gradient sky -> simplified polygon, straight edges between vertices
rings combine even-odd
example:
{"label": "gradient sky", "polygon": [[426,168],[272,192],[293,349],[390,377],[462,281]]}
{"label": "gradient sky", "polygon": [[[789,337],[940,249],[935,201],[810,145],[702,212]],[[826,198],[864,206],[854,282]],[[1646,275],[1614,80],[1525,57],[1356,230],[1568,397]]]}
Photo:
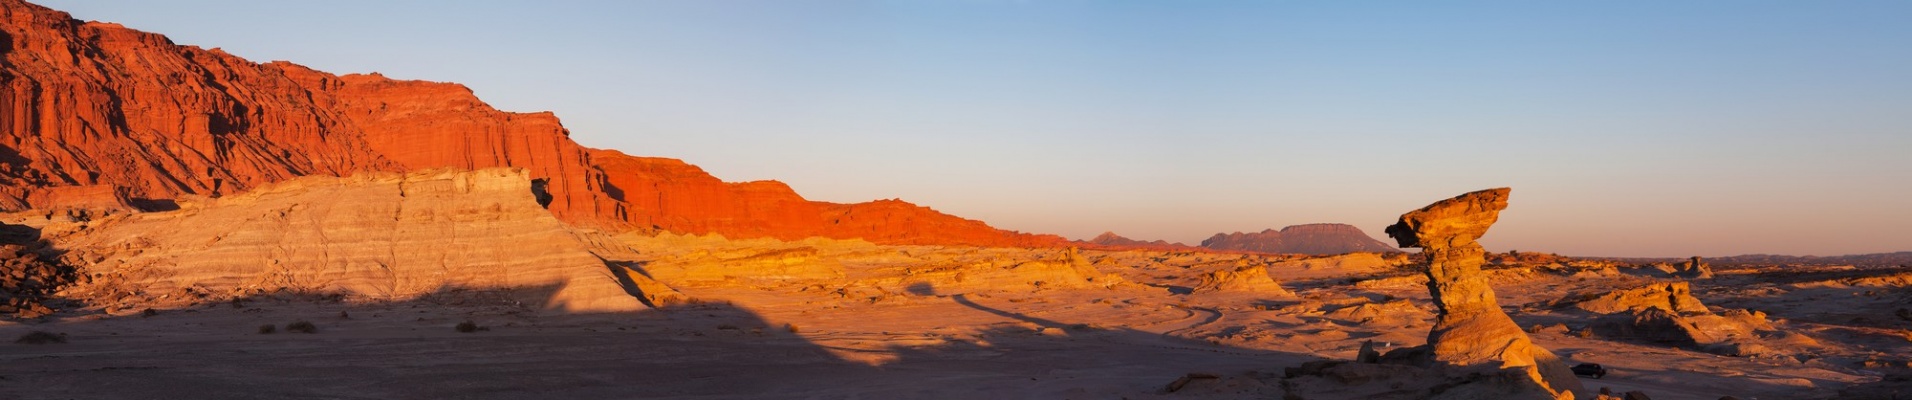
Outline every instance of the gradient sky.
{"label": "gradient sky", "polygon": [[1826,255],[1912,250],[1912,2],[1700,1],[1492,2],[678,1],[255,1],[35,0],[85,20],[111,21],[260,61],[287,60],[334,73],[380,72],[394,78],[462,82],[494,106],[509,111],[555,111],[583,145],[687,160],[728,181],[781,179],[812,200],[845,202],[900,198],[1003,228],[1085,238],[1110,230],[1135,238],[1196,243],[1212,234],[1317,222],[1352,223],[1375,236],[1400,213],[1470,190],[1511,185],[1513,204],[1484,242],[1490,250],[1549,251],[1572,255],[1672,256],[1765,253]]}

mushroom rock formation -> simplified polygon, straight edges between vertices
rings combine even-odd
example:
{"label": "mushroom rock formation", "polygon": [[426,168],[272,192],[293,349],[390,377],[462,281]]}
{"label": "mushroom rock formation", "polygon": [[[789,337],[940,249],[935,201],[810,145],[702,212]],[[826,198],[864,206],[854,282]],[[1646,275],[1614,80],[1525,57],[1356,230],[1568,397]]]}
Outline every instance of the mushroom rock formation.
{"label": "mushroom rock formation", "polygon": [[1485,262],[1483,247],[1476,242],[1497,220],[1499,211],[1506,208],[1510,188],[1497,188],[1463,194],[1402,215],[1398,222],[1384,231],[1403,248],[1421,248],[1427,264],[1428,287],[1438,311],[1436,326],[1429,333],[1426,355],[1434,365],[1457,367],[1491,366],[1500,369],[1524,369],[1526,374],[1559,398],[1572,398],[1570,391],[1585,390],[1567,365],[1549,351],[1534,344],[1522,329],[1502,311],[1480,266]]}

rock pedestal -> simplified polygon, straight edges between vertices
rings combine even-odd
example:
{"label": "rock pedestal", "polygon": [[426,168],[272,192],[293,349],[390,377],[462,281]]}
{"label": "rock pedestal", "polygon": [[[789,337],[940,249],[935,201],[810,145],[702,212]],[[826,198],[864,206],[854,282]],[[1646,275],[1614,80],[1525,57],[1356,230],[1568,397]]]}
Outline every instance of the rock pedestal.
{"label": "rock pedestal", "polygon": [[1560,397],[1571,398],[1569,391],[1585,390],[1568,367],[1552,353],[1535,345],[1520,327],[1500,309],[1486,276],[1479,268],[1485,261],[1483,248],[1476,241],[1497,219],[1499,211],[1505,209],[1510,188],[1498,188],[1467,193],[1402,215],[1397,223],[1387,228],[1385,232],[1403,248],[1420,248],[1427,264],[1428,287],[1438,310],[1437,323],[1429,334],[1428,356],[1434,365],[1457,367],[1493,366],[1502,369],[1522,368],[1536,381]]}

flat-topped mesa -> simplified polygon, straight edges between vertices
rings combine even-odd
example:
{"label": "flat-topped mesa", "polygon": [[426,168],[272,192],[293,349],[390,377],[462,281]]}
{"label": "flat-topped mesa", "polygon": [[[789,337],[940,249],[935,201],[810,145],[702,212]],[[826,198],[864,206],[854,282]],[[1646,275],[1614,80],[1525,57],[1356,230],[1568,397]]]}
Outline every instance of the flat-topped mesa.
{"label": "flat-topped mesa", "polygon": [[1476,242],[1497,220],[1499,211],[1506,208],[1510,188],[1497,188],[1463,194],[1402,215],[1398,222],[1384,231],[1404,248],[1420,247],[1427,264],[1428,288],[1439,311],[1436,324],[1429,334],[1427,350],[1432,364],[1455,367],[1494,366],[1500,369],[1524,368],[1527,374],[1559,398],[1572,398],[1570,391],[1580,391],[1584,388],[1567,366],[1552,353],[1535,345],[1521,328],[1500,309],[1486,275],[1479,268],[1485,261],[1483,248]]}
{"label": "flat-topped mesa", "polygon": [[1383,242],[1374,239],[1355,226],[1336,223],[1316,223],[1288,226],[1278,230],[1271,229],[1250,233],[1219,233],[1201,242],[1200,247],[1217,250],[1230,250],[1285,254],[1331,255],[1359,252],[1393,252],[1397,250]]}

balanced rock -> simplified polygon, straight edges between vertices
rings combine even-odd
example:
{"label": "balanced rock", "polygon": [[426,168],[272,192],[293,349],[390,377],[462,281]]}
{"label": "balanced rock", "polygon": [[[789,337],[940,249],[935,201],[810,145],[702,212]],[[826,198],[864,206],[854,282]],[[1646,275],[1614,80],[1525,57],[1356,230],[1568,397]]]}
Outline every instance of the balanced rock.
{"label": "balanced rock", "polygon": [[1510,188],[1498,188],[1467,193],[1402,215],[1397,223],[1384,231],[1404,248],[1421,248],[1427,264],[1428,287],[1438,311],[1437,322],[1429,334],[1426,356],[1433,365],[1455,367],[1491,367],[1497,369],[1523,369],[1525,375],[1555,398],[1572,398],[1572,391],[1585,390],[1568,366],[1549,351],[1534,344],[1522,329],[1501,310],[1486,276],[1479,268],[1485,261],[1483,247],[1476,242],[1497,220],[1499,211],[1505,209]]}

